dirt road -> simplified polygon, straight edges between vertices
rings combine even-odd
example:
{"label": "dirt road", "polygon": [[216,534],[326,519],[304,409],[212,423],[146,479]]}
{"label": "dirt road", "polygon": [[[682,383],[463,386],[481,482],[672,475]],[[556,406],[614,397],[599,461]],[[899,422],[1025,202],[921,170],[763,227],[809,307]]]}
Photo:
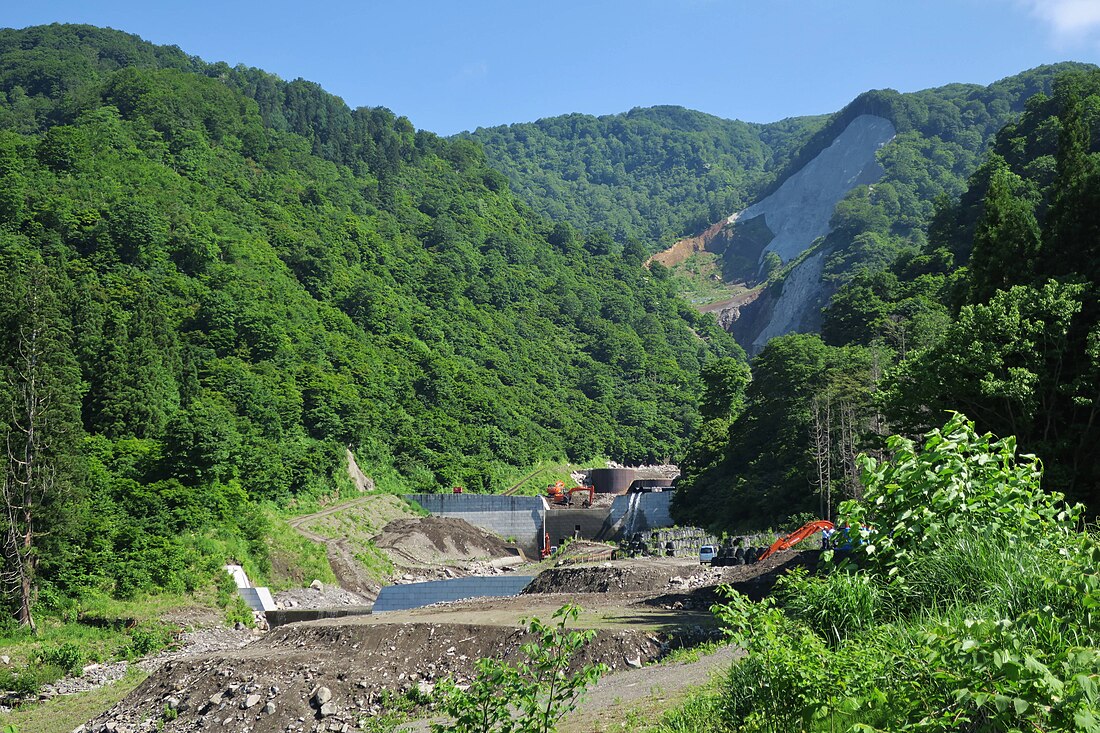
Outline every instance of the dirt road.
{"label": "dirt road", "polygon": [[309,540],[325,546],[329,563],[342,588],[364,596],[368,600],[375,600],[381,585],[371,579],[362,566],[356,559],[347,539],[327,537],[312,531],[307,527],[324,518],[372,501],[373,497],[367,496],[334,505],[316,513],[287,520],[289,525]]}
{"label": "dirt road", "polygon": [[[617,730],[635,730],[639,723],[655,720],[659,715],[711,681],[724,675],[732,662],[744,653],[732,646],[724,646],[692,662],[676,662],[651,665],[638,669],[626,669],[604,676],[595,687],[590,689],[579,706],[565,717],[559,726],[560,733],[606,733]],[[399,733],[428,733],[431,722],[445,722],[435,718],[414,721],[398,727]]]}

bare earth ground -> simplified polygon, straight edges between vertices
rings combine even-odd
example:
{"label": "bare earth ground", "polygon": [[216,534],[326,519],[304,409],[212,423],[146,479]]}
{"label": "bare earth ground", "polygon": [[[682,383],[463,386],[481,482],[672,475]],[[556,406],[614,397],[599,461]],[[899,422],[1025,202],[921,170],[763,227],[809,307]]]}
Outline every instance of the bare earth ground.
{"label": "bare earth ground", "polygon": [[[814,563],[817,553],[786,553],[751,566],[712,568],[684,558],[648,557],[610,561],[606,544],[576,542],[550,560],[525,565],[517,572],[538,576],[522,595],[510,598],[481,598],[411,610],[287,625],[263,634],[218,628],[214,619],[174,618],[187,631],[182,647],[140,663],[150,676],[113,707],[76,730],[82,733],[152,733],[156,731],[230,731],[234,733],[358,732],[395,697],[418,692],[428,696],[441,678],[469,681],[479,657],[519,660],[526,620],[536,616],[548,622],[562,605],[573,602],[583,610],[572,627],[594,629],[595,637],[574,664],[601,662],[611,669],[561,728],[567,733],[602,733],[630,728],[630,721],[649,719],[728,666],[737,651],[727,647],[691,663],[654,664],[672,649],[720,636],[709,607],[722,599],[718,586],[726,583],[755,599],[768,594],[777,576],[793,565]],[[462,521],[412,516],[400,499],[374,494],[291,521],[300,533],[326,546],[332,566],[345,587],[325,586],[286,592],[275,597],[305,608],[345,605],[373,596],[378,586],[357,557],[389,557],[399,574],[409,571],[434,577],[495,573],[517,559],[513,548]],[[103,669],[65,681],[59,695],[101,686],[121,672]],[[416,721],[410,730],[426,730],[426,721]]]}
{"label": "bare earth ground", "polygon": [[440,678],[469,679],[477,658],[491,655],[513,661],[526,637],[521,621],[534,615],[547,621],[564,602],[576,603],[584,609],[575,626],[596,629],[596,637],[576,663],[603,662],[612,669],[568,722],[566,731],[609,731],[628,714],[661,709],[706,680],[711,671],[724,669],[735,652],[728,648],[692,664],[646,666],[673,647],[715,637],[717,630],[708,606],[719,598],[715,585],[727,581],[753,597],[766,594],[778,573],[815,553],[786,553],[758,565],[713,569],[685,559],[643,558],[544,570],[535,587],[557,592],[526,593],[514,598],[478,599],[407,611],[289,625],[274,630],[247,647],[170,660],[110,711],[89,722],[87,731],[121,733],[221,730],[245,733],[284,733],[361,730],[361,721],[381,711],[387,696],[417,689],[428,694]]}

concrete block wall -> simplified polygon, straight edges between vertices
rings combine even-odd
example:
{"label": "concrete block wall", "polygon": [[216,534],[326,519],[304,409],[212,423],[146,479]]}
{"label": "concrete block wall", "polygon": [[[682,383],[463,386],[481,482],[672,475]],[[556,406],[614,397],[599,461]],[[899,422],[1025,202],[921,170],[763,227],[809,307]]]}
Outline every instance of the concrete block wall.
{"label": "concrete block wall", "polygon": [[608,514],[607,509],[595,508],[584,509],[549,509],[545,514],[546,528],[552,545],[559,545],[563,538],[573,539],[579,524],[580,528],[580,537],[586,539],[596,539],[605,525]]}
{"label": "concrete block wall", "polygon": [[415,494],[404,497],[419,504],[435,516],[459,518],[505,539],[514,537],[518,545],[528,556],[537,558],[542,545],[543,518],[548,506],[542,497],[519,497],[495,495],[461,494]]}
{"label": "concrete block wall", "polygon": [[473,577],[399,585],[386,586],[381,589],[373,608],[374,613],[416,608],[440,602],[479,597],[493,596],[497,597],[518,595],[532,580],[533,576],[522,576],[507,575],[501,576]]}
{"label": "concrete block wall", "polygon": [[268,588],[264,587],[250,587],[246,588],[238,588],[238,592],[252,610],[265,612],[275,610],[276,606],[272,596]]}

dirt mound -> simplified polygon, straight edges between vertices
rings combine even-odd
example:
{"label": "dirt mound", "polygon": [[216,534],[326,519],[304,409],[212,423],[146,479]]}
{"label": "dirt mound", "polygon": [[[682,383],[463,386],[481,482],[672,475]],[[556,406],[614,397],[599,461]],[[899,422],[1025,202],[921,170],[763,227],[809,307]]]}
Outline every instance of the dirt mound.
{"label": "dirt mound", "polygon": [[676,593],[728,583],[741,592],[758,600],[769,592],[778,576],[794,566],[815,567],[821,551],[779,553],[765,561],[747,565],[716,568],[683,560],[667,561],[658,558],[636,559],[573,567],[557,567],[542,572],[524,589],[523,594],[546,593],[607,593],[644,591]]}
{"label": "dirt mound", "polygon": [[[125,731],[131,733],[224,730],[272,733],[289,731],[360,730],[360,721],[380,711],[384,697],[416,688],[429,694],[437,680],[449,676],[468,681],[479,657],[519,658],[520,645],[530,640],[525,631],[513,627],[452,624],[359,625],[321,622],[288,626],[270,633],[266,638],[239,651],[169,662],[114,708],[87,725],[88,732]],[[573,663],[602,662],[615,669],[639,666],[659,655],[662,641],[643,630],[601,630]]]}
{"label": "dirt mound", "polygon": [[673,576],[679,574],[675,566],[644,566],[640,564],[622,564],[609,562],[599,565],[555,568],[542,572],[523,590],[523,594],[574,593],[596,593],[648,591],[665,587]]}
{"label": "dirt mound", "polygon": [[514,547],[495,536],[460,519],[443,517],[425,517],[416,519],[401,519],[391,522],[384,527],[382,532],[372,539],[375,545],[388,551],[397,564],[410,564],[414,566],[448,564],[460,565],[515,557],[517,553]]}

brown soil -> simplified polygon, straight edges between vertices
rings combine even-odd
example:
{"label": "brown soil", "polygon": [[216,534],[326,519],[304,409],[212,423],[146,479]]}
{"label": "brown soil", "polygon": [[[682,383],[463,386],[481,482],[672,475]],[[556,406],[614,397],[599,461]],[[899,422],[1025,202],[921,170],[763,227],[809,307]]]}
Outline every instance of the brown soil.
{"label": "brown soil", "polygon": [[722,219],[697,236],[683,239],[677,242],[671,247],[652,256],[649,260],[659,262],[667,267],[672,267],[683,262],[696,252],[707,250],[710,243],[719,236],[726,224],[726,220]]}
{"label": "brown soil", "polygon": [[[314,623],[293,625],[272,631],[265,639],[236,652],[169,662],[110,712],[88,724],[91,731],[127,729],[133,731],[156,730],[156,720],[164,720],[163,731],[227,730],[278,733],[288,730],[358,730],[359,721],[379,712],[386,695],[418,688],[427,693],[437,680],[450,676],[460,683],[470,680],[477,658],[490,657],[519,660],[520,646],[531,638],[516,627],[457,624],[336,624]],[[620,670],[630,662],[638,665],[656,657],[662,649],[659,637],[641,630],[602,630],[574,661],[575,665],[602,662]],[[176,718],[165,721],[164,709],[174,707]]]}
{"label": "brown soil", "polygon": [[397,520],[386,525],[381,534],[374,538],[374,543],[388,552],[396,563],[404,566],[449,565],[514,557],[516,553],[514,547],[495,536],[460,519],[441,517],[424,517],[426,518]]}
{"label": "brown soil", "polygon": [[612,669],[562,729],[571,733],[607,729],[607,721],[635,710],[657,710],[727,665],[735,651],[722,652],[690,665],[663,665],[636,670],[635,666],[659,658],[668,648],[718,635],[709,604],[720,597],[715,585],[723,581],[755,597],[767,591],[780,572],[793,565],[812,563],[815,553],[785,553],[758,565],[713,569],[682,558],[642,558],[547,570],[536,581],[537,587],[555,592],[529,593],[513,598],[485,598],[406,611],[280,627],[243,649],[171,660],[110,712],[92,721],[86,730],[96,733],[109,730],[139,733],[211,730],[258,733],[361,729],[359,721],[379,712],[385,695],[418,688],[427,693],[441,677],[470,678],[475,660],[488,656],[514,660],[525,637],[522,620],[536,616],[547,622],[565,601],[579,605],[583,610],[574,627],[595,629],[596,638],[576,663],[602,661]]}

